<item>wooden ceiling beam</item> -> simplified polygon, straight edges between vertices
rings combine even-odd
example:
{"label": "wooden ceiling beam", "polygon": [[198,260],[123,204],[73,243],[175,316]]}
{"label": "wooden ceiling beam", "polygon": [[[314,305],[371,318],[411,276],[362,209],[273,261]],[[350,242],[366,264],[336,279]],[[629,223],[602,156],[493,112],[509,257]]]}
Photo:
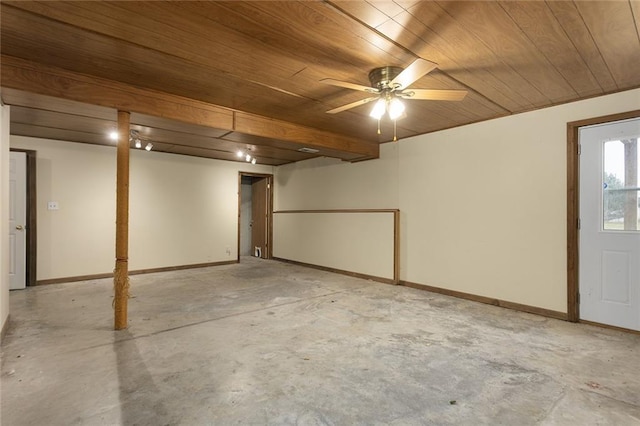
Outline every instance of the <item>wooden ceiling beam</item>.
{"label": "wooden ceiling beam", "polygon": [[379,154],[379,145],[370,142],[292,123],[222,107],[197,100],[137,87],[101,78],[86,75],[6,55],[1,55],[1,85],[8,88],[112,108],[119,110],[144,114],[220,129],[280,140],[325,151],[324,155],[353,160],[354,154],[361,158],[377,158]]}

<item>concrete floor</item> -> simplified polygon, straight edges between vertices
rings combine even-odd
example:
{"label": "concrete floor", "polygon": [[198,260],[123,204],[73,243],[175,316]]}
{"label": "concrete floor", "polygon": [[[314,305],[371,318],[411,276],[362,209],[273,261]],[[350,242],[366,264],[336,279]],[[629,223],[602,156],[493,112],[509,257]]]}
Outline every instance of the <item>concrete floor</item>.
{"label": "concrete floor", "polygon": [[247,258],[240,264],[132,277],[129,330],[112,332],[111,280],[101,280],[39,287],[11,293],[11,326],[2,346],[1,389],[2,425],[86,425],[119,424],[129,425],[280,424],[319,425],[527,424],[608,425],[640,424],[640,336],[554,320],[411,289],[378,283],[276,262]]}

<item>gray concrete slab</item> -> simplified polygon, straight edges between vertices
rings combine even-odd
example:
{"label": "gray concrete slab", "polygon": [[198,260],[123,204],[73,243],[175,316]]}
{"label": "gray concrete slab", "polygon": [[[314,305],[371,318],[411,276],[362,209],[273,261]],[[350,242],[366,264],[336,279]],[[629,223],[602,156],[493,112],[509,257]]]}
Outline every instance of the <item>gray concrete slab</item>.
{"label": "gray concrete slab", "polygon": [[112,281],[100,280],[38,287],[11,293],[11,327],[2,345],[1,388],[2,425],[206,425],[282,425],[422,425],[475,424],[532,425],[640,424],[640,336],[521,313],[408,288],[387,285],[273,261],[245,258],[240,264],[132,277],[129,330],[112,332]]}

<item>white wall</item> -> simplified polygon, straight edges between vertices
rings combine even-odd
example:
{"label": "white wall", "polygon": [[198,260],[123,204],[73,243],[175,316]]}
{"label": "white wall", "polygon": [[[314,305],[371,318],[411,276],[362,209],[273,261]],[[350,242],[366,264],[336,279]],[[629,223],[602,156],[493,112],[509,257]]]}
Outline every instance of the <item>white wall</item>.
{"label": "white wall", "polygon": [[0,105],[0,330],[4,330],[9,314],[9,211],[9,147],[10,143],[9,130],[10,106]]}
{"label": "white wall", "polygon": [[[234,260],[237,252],[238,174],[240,170],[262,173],[272,173],[272,167],[214,160],[138,150],[131,150],[130,197],[129,269],[134,270]],[[37,280],[107,273],[113,270],[115,251],[115,186],[116,148],[50,140],[12,136],[12,147],[37,150],[38,253]],[[58,201],[59,211],[47,211],[47,201]]]}
{"label": "white wall", "polygon": [[276,209],[358,208],[399,208],[401,212],[401,280],[409,281],[558,311],[566,312],[567,274],[566,255],[566,122],[640,109],[640,89],[624,92],[424,135],[383,145],[380,160],[357,164],[337,163],[331,160],[315,160],[278,167],[275,178]]}

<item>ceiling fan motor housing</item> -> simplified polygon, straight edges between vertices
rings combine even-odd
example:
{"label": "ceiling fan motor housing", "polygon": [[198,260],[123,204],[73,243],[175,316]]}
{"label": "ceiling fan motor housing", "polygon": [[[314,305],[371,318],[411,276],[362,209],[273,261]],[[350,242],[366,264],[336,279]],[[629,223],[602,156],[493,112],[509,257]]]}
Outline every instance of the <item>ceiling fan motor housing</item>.
{"label": "ceiling fan motor housing", "polygon": [[390,66],[386,66],[384,67],[376,68],[370,71],[368,76],[370,81],[371,85],[381,91],[388,89],[395,89],[390,86],[391,81],[404,70],[400,67]]}

